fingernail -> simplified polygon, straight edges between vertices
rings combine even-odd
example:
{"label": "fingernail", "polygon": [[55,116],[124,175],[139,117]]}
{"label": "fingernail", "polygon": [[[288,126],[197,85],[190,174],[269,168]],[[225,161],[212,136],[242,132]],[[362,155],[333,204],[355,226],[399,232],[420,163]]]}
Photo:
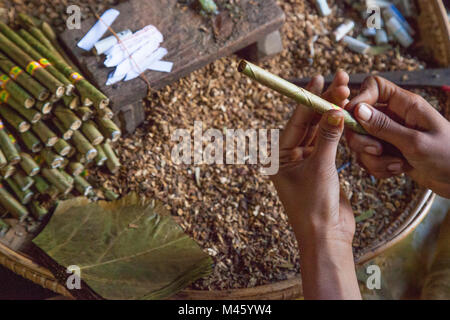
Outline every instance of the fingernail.
{"label": "fingernail", "polygon": [[397,163],[392,163],[388,165],[387,169],[392,173],[400,173],[402,169],[403,164],[399,162],[395,162]]}
{"label": "fingernail", "polygon": [[370,119],[372,115],[372,111],[370,107],[366,104],[365,103],[361,103],[358,108],[357,111],[357,115],[360,120],[366,121],[370,120]]}
{"label": "fingernail", "polygon": [[332,125],[333,126],[339,126],[343,119],[343,115],[339,113],[333,113],[329,115],[328,116],[328,124]]}
{"label": "fingernail", "polygon": [[373,155],[377,155],[376,156],[380,154],[379,149],[377,147],[371,146],[366,146],[365,148],[364,146],[364,151],[369,154]]}

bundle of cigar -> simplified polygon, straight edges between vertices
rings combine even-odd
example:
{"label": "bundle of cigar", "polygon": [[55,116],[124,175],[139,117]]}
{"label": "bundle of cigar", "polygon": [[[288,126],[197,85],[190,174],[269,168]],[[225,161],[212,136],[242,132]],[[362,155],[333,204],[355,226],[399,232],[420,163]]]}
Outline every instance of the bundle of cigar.
{"label": "bundle of cigar", "polygon": [[[61,199],[72,193],[88,196],[93,193],[93,187],[85,178],[86,169],[90,166],[106,166],[112,173],[116,173],[121,166],[111,144],[120,138],[121,131],[112,120],[113,112],[108,108],[109,100],[106,96],[84,78],[59,45],[55,33],[49,24],[20,13],[17,20],[19,27],[15,30],[0,21],[0,217],[4,217],[5,213],[21,221],[30,216],[39,221],[48,212],[40,199]],[[103,190],[105,197],[112,199],[117,197],[112,191]]]}

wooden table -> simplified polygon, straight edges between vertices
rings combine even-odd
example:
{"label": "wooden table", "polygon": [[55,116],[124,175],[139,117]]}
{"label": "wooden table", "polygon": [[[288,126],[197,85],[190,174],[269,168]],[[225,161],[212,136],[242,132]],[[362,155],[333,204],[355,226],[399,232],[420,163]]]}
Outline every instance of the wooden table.
{"label": "wooden table", "polygon": [[[214,34],[211,17],[201,15],[198,9],[181,4],[176,0],[130,0],[115,7],[121,13],[111,27],[117,32],[127,29],[134,31],[138,30],[149,24],[154,25],[163,33],[165,40],[161,45],[168,49],[169,54],[163,59],[174,62],[172,73],[164,73],[147,70],[146,75],[153,89],[160,89],[195,70],[200,68],[224,56],[229,55],[254,43],[270,33],[279,29],[283,24],[285,17],[282,11],[276,4],[274,0],[241,0],[238,8],[228,13],[234,22],[233,29],[228,38],[218,40]],[[126,131],[130,132],[145,119],[141,101],[147,94],[147,87],[144,81],[138,78],[127,82],[121,82],[111,86],[105,86],[108,74],[114,69],[103,67],[104,56],[97,56],[79,49],[76,44],[96,21],[92,19],[83,22],[80,30],[66,30],[61,36],[62,43],[80,66],[85,75],[91,80],[111,99],[113,112],[120,117]]]}

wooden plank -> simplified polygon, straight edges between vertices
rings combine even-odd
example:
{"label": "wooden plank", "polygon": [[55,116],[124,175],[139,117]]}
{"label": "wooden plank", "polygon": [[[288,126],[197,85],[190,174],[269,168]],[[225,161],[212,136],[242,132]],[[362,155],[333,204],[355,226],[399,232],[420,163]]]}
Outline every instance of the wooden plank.
{"label": "wooden plank", "polygon": [[[163,73],[147,70],[146,75],[153,89],[159,89],[219,58],[233,53],[255,42],[262,37],[280,28],[285,20],[284,13],[276,4],[274,0],[241,0],[237,12],[230,15],[234,20],[233,30],[228,39],[217,41],[214,35],[211,18],[200,15],[197,9],[180,4],[177,0],[132,0],[115,6],[121,13],[111,28],[118,32],[127,29],[134,31],[138,30],[149,24],[153,24],[161,31],[165,38],[162,46],[168,49],[169,54],[163,59],[174,62],[174,67],[172,73]],[[66,30],[61,36],[62,43],[73,55],[85,74],[110,98],[113,104],[113,108],[116,112],[124,105],[128,105],[146,96],[148,87],[142,79],[136,79],[126,82],[121,82],[111,86],[105,86],[107,76],[114,69],[103,67],[104,56],[97,57],[76,47],[76,44],[95,22],[95,19],[83,22],[80,30]]]}

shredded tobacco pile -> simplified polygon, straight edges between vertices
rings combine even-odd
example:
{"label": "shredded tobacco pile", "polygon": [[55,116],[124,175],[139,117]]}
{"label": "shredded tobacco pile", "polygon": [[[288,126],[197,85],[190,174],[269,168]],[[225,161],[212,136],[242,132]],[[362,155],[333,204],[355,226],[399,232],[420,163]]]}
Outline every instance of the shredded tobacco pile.
{"label": "shredded tobacco pile", "polygon": [[[101,171],[91,172],[91,176],[122,195],[134,190],[143,196],[155,197],[163,201],[186,232],[190,235],[213,257],[215,263],[213,275],[192,284],[195,289],[221,289],[250,287],[290,278],[299,272],[299,264],[297,244],[272,183],[259,173],[259,167],[251,165],[174,165],[171,159],[171,151],[176,142],[171,142],[171,134],[177,129],[184,128],[193,131],[194,121],[203,121],[204,130],[210,128],[255,129],[282,129],[296,106],[292,102],[236,73],[238,58],[233,56],[219,60],[163,89],[152,94],[146,101],[146,121],[133,135],[120,140],[117,152],[123,165],[119,174],[112,176]],[[326,17],[320,17],[311,1],[295,0],[279,2],[286,15],[286,23],[282,30],[284,50],[281,54],[264,62],[263,67],[283,77],[309,77],[317,73],[330,74],[341,68],[350,73],[402,70],[414,70],[425,67],[425,63],[415,58],[399,47],[374,57],[357,54],[334,42],[326,31],[332,31],[347,18],[361,19],[357,12],[349,15],[349,8],[344,1],[327,1],[337,13]],[[343,142],[338,156],[337,167],[341,169],[341,180],[351,200],[355,213],[359,220],[354,245],[356,253],[373,241],[409,206],[414,204],[417,187],[405,177],[383,180],[373,179],[356,163]],[[53,24],[62,28],[66,1],[28,1],[14,0],[16,7],[25,2],[28,12],[52,19]],[[309,45],[314,35],[320,35],[314,46],[316,55],[311,58]],[[117,1],[96,1],[98,11]],[[229,1],[232,5],[239,5],[239,0]],[[440,102],[434,98],[434,105]],[[88,1],[80,1],[81,6]],[[83,14],[90,15],[87,9]]]}

